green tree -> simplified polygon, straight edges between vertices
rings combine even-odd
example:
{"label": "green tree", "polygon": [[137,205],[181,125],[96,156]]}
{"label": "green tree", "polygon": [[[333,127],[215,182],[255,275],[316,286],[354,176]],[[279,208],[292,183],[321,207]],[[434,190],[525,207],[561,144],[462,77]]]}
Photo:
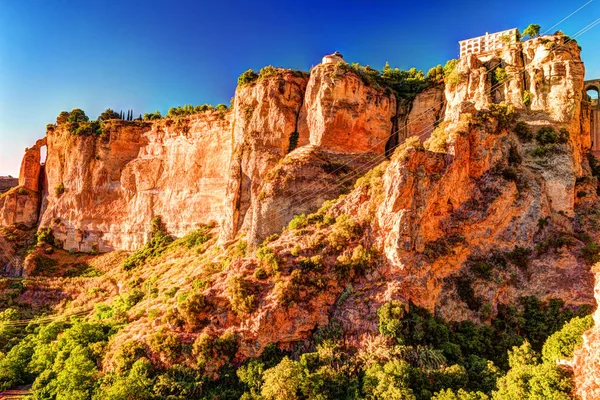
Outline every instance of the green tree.
{"label": "green tree", "polygon": [[66,111],[61,111],[61,112],[57,118],[56,121],[57,125],[60,125],[65,123],[68,121],[70,113]]}
{"label": "green tree", "polygon": [[367,394],[366,399],[373,400],[377,399],[400,400],[411,400],[416,398],[409,386],[409,381],[411,373],[411,367],[406,361],[400,360],[392,360],[383,365],[375,363],[366,369],[363,386],[364,393]]}
{"label": "green tree", "polygon": [[510,368],[507,374],[499,379],[497,383],[498,390],[493,393],[493,400],[499,400],[527,399],[534,400],[566,400],[571,399],[570,394],[573,390],[572,378],[569,373],[552,362],[539,363],[539,357],[527,341],[519,347],[514,347],[509,353],[509,362]]}
{"label": "green tree", "polygon": [[274,367],[264,371],[264,382],[261,389],[261,394],[265,400],[292,400],[299,399],[300,393],[300,389],[303,377],[303,370],[300,364],[296,361],[292,360],[285,356],[279,364]]}
{"label": "green tree", "polygon": [[532,38],[539,36],[541,28],[541,26],[537,24],[531,24],[523,31],[522,35],[524,36],[528,36]]}
{"label": "green tree", "polygon": [[547,362],[555,362],[562,359],[572,359],[575,349],[581,345],[583,341],[583,333],[592,327],[594,322],[591,314],[583,318],[576,317],[564,325],[561,330],[554,333],[546,340],[542,350],[543,359]]}
{"label": "green tree", "polygon": [[118,113],[113,110],[109,108],[108,108],[98,116],[98,121],[104,121],[112,119],[119,119],[120,117]]}
{"label": "green tree", "polygon": [[69,114],[67,121],[73,123],[77,124],[81,122],[87,122],[89,121],[89,117],[87,117],[84,111],[78,108],[74,108]]}
{"label": "green tree", "polygon": [[68,358],[64,364],[64,368],[56,375],[56,400],[86,400],[91,398],[96,387],[98,371],[95,363],[92,358],[88,349],[79,345],[72,350]]}
{"label": "green tree", "polygon": [[427,80],[433,83],[438,83],[443,81],[444,77],[444,69],[441,65],[437,65],[429,70],[427,74]]}
{"label": "green tree", "polygon": [[252,83],[258,79],[259,75],[255,73],[252,69],[249,69],[241,74],[238,78],[238,86],[241,86]]}
{"label": "green tree", "polygon": [[459,389],[458,391],[454,391],[451,389],[446,389],[436,393],[432,398],[432,400],[488,400],[489,398],[485,393],[481,392],[468,392],[463,389]]}

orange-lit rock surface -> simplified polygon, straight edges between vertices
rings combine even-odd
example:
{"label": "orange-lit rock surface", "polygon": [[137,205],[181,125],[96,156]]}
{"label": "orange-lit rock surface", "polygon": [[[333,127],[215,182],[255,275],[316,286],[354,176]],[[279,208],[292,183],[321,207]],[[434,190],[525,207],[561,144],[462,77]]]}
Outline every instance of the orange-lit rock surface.
{"label": "orange-lit rock surface", "polygon": [[[600,307],[598,307],[594,315],[594,327],[583,334],[583,345],[575,352],[575,356],[572,363],[577,396],[584,400],[594,400],[600,398]],[[596,303],[600,305],[600,272],[596,270],[596,278],[595,295]]]}
{"label": "orange-lit rock surface", "polygon": [[299,122],[300,132],[302,136],[307,134],[311,144],[333,152],[356,153],[371,152],[377,154],[383,154],[392,129],[392,119],[396,114],[396,99],[392,92],[366,85],[361,78],[344,63],[318,65],[312,69]]}
{"label": "orange-lit rock surface", "polygon": [[[48,155],[46,163],[47,196],[44,200],[40,226],[51,226],[55,237],[63,242],[64,248],[79,251],[108,251],[116,249],[134,250],[142,246],[149,238],[151,219],[160,215],[168,230],[179,237],[203,223],[219,220],[223,212],[229,153],[231,147],[230,118],[228,113],[207,112],[197,116],[163,120],[152,123],[130,123],[115,120],[110,122],[109,133],[101,136],[76,136],[60,127],[47,133]],[[62,184],[64,193],[57,190]]]}
{"label": "orange-lit rock surface", "polygon": [[249,229],[253,223],[259,202],[258,198],[260,184],[265,174],[270,170],[294,147],[308,143],[307,135],[298,136],[298,117],[303,100],[308,77],[301,73],[279,69],[270,76],[240,87],[236,91],[233,115],[234,121],[232,151],[230,155],[225,211],[222,217],[222,240],[226,241],[234,238],[240,229]]}

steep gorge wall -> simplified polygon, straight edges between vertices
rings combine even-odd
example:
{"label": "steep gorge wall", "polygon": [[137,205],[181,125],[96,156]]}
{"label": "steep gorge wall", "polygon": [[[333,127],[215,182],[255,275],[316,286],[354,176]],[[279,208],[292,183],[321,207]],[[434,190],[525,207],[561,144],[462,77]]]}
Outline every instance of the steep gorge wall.
{"label": "steep gorge wall", "polygon": [[[592,276],[580,250],[589,240],[600,240],[597,230],[581,226],[591,212],[580,209],[580,204],[598,202],[595,190],[585,190],[581,185],[589,171],[584,155],[589,148],[586,114],[582,113],[583,67],[576,43],[564,43],[563,36],[552,36],[545,41],[537,39],[525,42],[483,61],[474,56],[462,59],[457,66],[458,82],[446,86],[447,105],[444,120],[425,149],[414,143],[396,152],[382,176],[382,193],[376,200],[367,195],[365,188],[358,188],[332,209],[338,214],[363,216],[373,212],[369,225],[373,246],[384,254],[386,262],[353,289],[357,292],[384,301],[396,298],[414,302],[452,320],[479,319],[486,303],[493,308],[499,303],[512,304],[521,296],[532,295],[545,299],[556,297],[573,306],[592,303]],[[536,151],[541,145],[534,140],[524,143],[513,131],[514,124],[507,126],[501,122],[508,105],[514,107],[516,119],[525,122],[535,134],[542,126],[569,130],[569,143],[550,145],[551,151],[540,156]],[[528,252],[526,270],[495,271],[495,279],[486,281],[469,270],[475,261],[489,262],[489,254],[510,254],[515,248]],[[335,316],[353,315],[345,323],[345,328],[355,334],[376,328],[367,320],[357,323],[361,315],[372,315],[372,303],[362,306],[351,298],[346,309],[339,310]],[[544,253],[538,245],[543,245],[562,235],[573,239],[570,248]],[[508,81],[494,86],[490,74],[485,71],[501,64],[510,73]],[[473,298],[467,302],[458,295],[467,282]],[[529,90],[534,100],[528,108],[522,99],[525,90]],[[533,84],[526,77],[532,74],[547,85]],[[494,103],[504,102],[495,115]]]}
{"label": "steep gorge wall", "polygon": [[198,116],[138,124],[115,120],[110,122],[109,133],[101,136],[76,136],[61,127],[48,132],[48,155],[46,165],[47,194],[44,201],[40,225],[52,227],[54,236],[63,243],[65,249],[80,251],[108,251],[117,249],[134,250],[142,246],[149,238],[151,221],[154,216],[161,216],[167,230],[177,236],[181,236],[203,223],[219,220],[223,210],[231,137],[230,130],[231,120],[229,115],[216,112],[208,112]]}
{"label": "steep gorge wall", "polygon": [[[583,344],[576,352],[572,363],[574,373],[576,388],[576,394],[583,400],[594,400],[600,398],[600,307],[598,307],[594,315],[594,327],[583,334]],[[600,271],[596,270],[595,277],[596,283],[594,292],[597,305],[600,305]]]}

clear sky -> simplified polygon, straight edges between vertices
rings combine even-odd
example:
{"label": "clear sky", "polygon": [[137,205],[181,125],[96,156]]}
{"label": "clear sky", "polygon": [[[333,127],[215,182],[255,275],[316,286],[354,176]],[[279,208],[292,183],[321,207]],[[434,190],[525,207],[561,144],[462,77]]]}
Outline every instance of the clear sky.
{"label": "clear sky", "polygon": [[[227,103],[234,94],[237,76],[249,68],[257,70],[266,64],[305,70],[318,63],[322,55],[339,50],[348,62],[357,62],[381,69],[387,60],[392,67],[428,69],[458,55],[457,41],[489,32],[538,23],[546,30],[590,0],[557,1],[523,0],[484,1],[394,1],[390,0],[302,1],[213,1],[55,0],[0,0],[0,175],[17,175],[24,148],[44,136],[46,123],[53,123],[60,111],[81,108],[92,118],[108,107],[118,110],[132,108],[136,114],[158,109],[163,113],[171,107],[184,104]],[[578,38],[589,78],[600,78],[600,25]],[[589,5],[556,28],[572,35],[600,16],[600,0],[594,0]]]}

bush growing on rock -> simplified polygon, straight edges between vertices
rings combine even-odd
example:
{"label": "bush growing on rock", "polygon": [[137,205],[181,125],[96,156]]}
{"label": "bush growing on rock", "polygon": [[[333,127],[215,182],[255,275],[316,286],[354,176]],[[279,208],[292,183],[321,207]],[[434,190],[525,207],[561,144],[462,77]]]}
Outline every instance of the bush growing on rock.
{"label": "bush growing on rock", "polygon": [[250,284],[240,275],[232,275],[227,281],[227,293],[230,298],[230,302],[232,309],[239,317],[251,313],[255,310],[257,305],[255,296],[251,292]]}
{"label": "bush growing on rock", "polygon": [[151,113],[144,113],[143,120],[157,120],[162,118],[162,117],[161,113],[157,110],[155,112]]}
{"label": "bush growing on rock", "polygon": [[167,248],[170,243],[173,242],[173,238],[169,235],[166,232],[160,216],[156,216],[151,223],[152,224],[151,231],[152,236],[149,242],[143,247],[127,257],[123,263],[123,267],[126,271],[142,265],[147,259],[160,256]]}
{"label": "bush growing on rock", "polygon": [[551,127],[547,126],[539,129],[536,135],[536,139],[540,145],[557,144],[563,144],[568,142],[569,138],[569,133],[565,128],[561,128],[558,133]]}
{"label": "bush growing on rock", "polygon": [[521,141],[526,143],[531,141],[533,138],[533,133],[529,127],[525,122],[521,121],[515,125],[514,131],[517,135]]}
{"label": "bush growing on rock", "polygon": [[238,78],[238,86],[242,86],[253,83],[254,82],[259,78],[259,75],[255,73],[252,69],[249,69],[241,74]]}
{"label": "bush growing on rock", "polygon": [[561,329],[550,336],[546,341],[543,347],[542,352],[543,360],[547,362],[555,362],[572,358],[576,348],[580,346],[583,342],[582,336],[584,332],[592,327],[594,322],[591,314],[583,318],[576,317],[567,322]]}
{"label": "bush growing on rock", "polygon": [[540,35],[541,26],[537,24],[530,24],[523,30],[522,35],[523,36],[529,36],[530,38],[534,38]]}

